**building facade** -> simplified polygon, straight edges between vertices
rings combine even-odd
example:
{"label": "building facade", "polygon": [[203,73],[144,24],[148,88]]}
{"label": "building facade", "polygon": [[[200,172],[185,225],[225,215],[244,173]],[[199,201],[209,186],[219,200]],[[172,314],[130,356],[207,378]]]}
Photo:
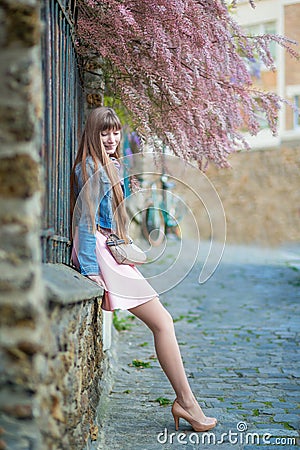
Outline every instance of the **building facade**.
{"label": "building facade", "polygon": [[[300,140],[300,70],[299,61],[290,55],[280,46],[273,42],[270,47],[271,53],[275,60],[276,70],[272,71],[265,68],[263,64],[258,61],[256,63],[258,76],[253,77],[254,83],[260,88],[277,93],[281,97],[287,100],[295,106],[295,110],[283,103],[279,119],[278,136],[273,137],[268,129],[264,128],[256,137],[247,137],[252,148],[262,148],[275,147],[282,144],[283,142]],[[293,46],[299,53],[300,33],[300,2],[291,0],[262,0],[256,3],[256,8],[252,9],[247,0],[239,2],[234,14],[235,18],[243,28],[253,35],[264,34],[277,34],[297,42],[298,46]],[[262,126],[266,125],[262,118]]]}

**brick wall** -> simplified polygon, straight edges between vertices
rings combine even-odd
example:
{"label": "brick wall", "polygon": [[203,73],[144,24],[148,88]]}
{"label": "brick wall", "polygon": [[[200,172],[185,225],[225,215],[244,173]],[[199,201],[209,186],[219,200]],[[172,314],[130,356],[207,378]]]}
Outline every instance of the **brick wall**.
{"label": "brick wall", "polygon": [[[298,43],[297,48],[298,52],[300,48],[299,44],[300,42],[300,28],[299,24],[300,18],[300,3],[284,6],[284,25],[285,33],[286,37],[294,40]],[[299,61],[286,54],[285,59],[285,79],[286,85],[300,84],[300,78]]]}
{"label": "brick wall", "polygon": [[[298,42],[297,49],[299,53],[300,49],[300,25],[299,27],[300,19],[300,3],[298,4],[286,5],[284,8],[284,12],[285,16],[284,20],[285,34],[288,38],[292,39]],[[294,85],[300,85],[300,66],[299,61],[286,54],[285,57],[285,86]],[[286,129],[290,131],[293,127],[293,117],[294,113],[291,108],[286,108]],[[293,102],[293,98],[286,96],[287,99]]]}

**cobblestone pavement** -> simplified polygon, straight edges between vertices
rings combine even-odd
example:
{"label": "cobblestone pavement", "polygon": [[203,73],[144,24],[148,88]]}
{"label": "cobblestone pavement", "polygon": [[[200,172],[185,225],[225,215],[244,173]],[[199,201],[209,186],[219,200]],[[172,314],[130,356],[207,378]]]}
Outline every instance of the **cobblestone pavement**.
{"label": "cobblestone pavement", "polygon": [[[275,250],[227,245],[222,261],[214,275],[203,285],[198,285],[199,263],[195,265],[187,277],[175,288],[161,296],[162,301],[174,318],[176,331],[189,381],[195,394],[207,415],[218,417],[217,428],[208,433],[194,433],[188,423],[181,419],[179,432],[175,431],[170,405],[160,406],[157,398],[163,398],[173,402],[174,394],[155,357],[151,333],[140,321],[131,319],[127,312],[118,312],[118,318],[130,326],[129,330],[119,332],[114,345],[117,359],[114,369],[114,382],[111,392],[102,402],[99,414],[100,429],[98,441],[93,444],[95,449],[115,450],[194,449],[271,449],[293,449],[300,448],[298,439],[300,402],[299,397],[299,342],[300,318],[299,314],[300,284],[299,252],[295,252],[295,262],[292,250]],[[164,265],[169,263],[179,244],[173,243],[162,258]],[[139,368],[132,365],[135,359],[150,364],[149,368]],[[146,274],[158,269],[156,264],[145,267]]]}

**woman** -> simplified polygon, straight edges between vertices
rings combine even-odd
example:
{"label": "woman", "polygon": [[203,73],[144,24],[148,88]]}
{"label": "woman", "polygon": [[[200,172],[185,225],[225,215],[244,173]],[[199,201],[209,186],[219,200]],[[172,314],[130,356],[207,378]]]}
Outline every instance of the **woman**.
{"label": "woman", "polygon": [[160,302],[157,294],[138,270],[134,266],[118,264],[111,255],[105,244],[107,234],[113,231],[126,241],[126,214],[123,199],[123,192],[120,171],[119,157],[121,134],[121,124],[113,109],[106,107],[101,107],[93,110],[88,117],[71,175],[71,210],[76,231],[74,239],[73,260],[83,274],[105,289],[102,308],[111,311],[117,309],[128,310],[146,324],[153,333],[157,357],[176,394],[176,398],[172,406],[172,411],[177,431],[180,417],[187,420],[195,431],[206,431],[215,427],[217,420],[204,415],[190,388],[183,365],[174,329],[173,319]]}

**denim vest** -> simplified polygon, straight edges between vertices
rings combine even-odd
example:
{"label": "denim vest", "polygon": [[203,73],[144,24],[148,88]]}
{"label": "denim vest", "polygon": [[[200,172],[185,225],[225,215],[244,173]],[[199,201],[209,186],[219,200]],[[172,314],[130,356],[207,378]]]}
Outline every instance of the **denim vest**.
{"label": "denim vest", "polygon": [[[92,230],[91,217],[91,207],[95,225],[104,228],[115,229],[115,222],[113,217],[112,200],[112,190],[110,181],[106,172],[101,163],[96,173],[93,160],[89,155],[86,160],[86,169],[88,178],[87,182],[83,185],[82,166],[80,162],[75,168],[75,176],[78,184],[75,188],[75,194],[77,201],[75,208],[75,222],[74,224],[78,231],[78,248],[76,248],[76,252],[80,270],[83,275],[98,275],[100,272],[96,256],[96,238],[95,234]],[[118,170],[120,169],[117,159],[111,158]],[[90,202],[89,206],[85,200],[87,189]],[[123,188],[123,183],[120,179],[122,188]]]}

